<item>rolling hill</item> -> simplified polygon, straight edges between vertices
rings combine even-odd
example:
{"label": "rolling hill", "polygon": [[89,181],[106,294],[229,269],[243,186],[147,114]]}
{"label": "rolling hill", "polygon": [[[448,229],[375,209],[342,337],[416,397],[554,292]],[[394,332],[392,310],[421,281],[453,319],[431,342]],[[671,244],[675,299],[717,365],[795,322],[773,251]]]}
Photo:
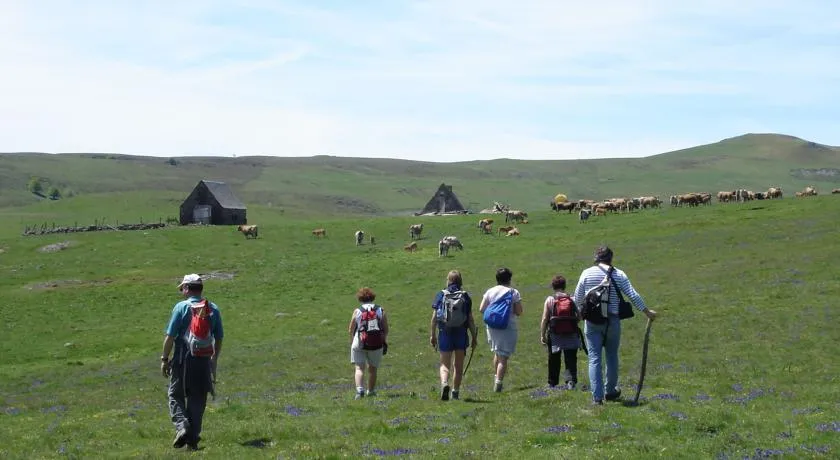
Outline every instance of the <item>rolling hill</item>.
{"label": "rolling hill", "polygon": [[550,198],[560,191],[574,198],[605,198],[611,196],[666,195],[691,191],[715,191],[741,187],[761,191],[772,185],[796,191],[811,183],[825,190],[833,185],[820,183],[840,181],[840,148],[818,144],[791,136],[775,134],[749,134],[706,145],[634,159],[562,160],[545,161],[504,159],[443,164],[418,161],[320,156],[304,158],[252,157],[198,157],[168,158],[111,154],[67,153],[58,155],[41,153],[0,153],[0,207],[22,206],[40,199],[25,189],[32,176],[42,177],[47,187],[56,186],[67,196],[93,195],[106,197],[115,192],[148,192],[150,197],[166,198],[174,202],[186,196],[199,179],[223,180],[229,184],[246,204],[278,207],[290,213],[334,215],[357,213],[374,215],[407,213],[421,209],[441,182],[451,184],[464,205],[475,211],[488,206],[495,200],[524,208],[547,207]]}

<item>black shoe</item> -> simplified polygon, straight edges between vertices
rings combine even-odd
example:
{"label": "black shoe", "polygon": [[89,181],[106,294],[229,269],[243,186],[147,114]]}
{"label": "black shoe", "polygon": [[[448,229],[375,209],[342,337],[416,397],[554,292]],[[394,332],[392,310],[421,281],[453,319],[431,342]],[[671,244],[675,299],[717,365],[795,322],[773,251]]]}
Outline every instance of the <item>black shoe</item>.
{"label": "black shoe", "polygon": [[186,445],[188,449],[189,450],[196,451],[200,448],[198,448],[198,444],[201,440],[200,436],[193,440],[190,440]]}
{"label": "black shoe", "polygon": [[614,392],[605,394],[605,399],[608,401],[615,401],[619,399],[621,395],[621,390],[619,389]]}
{"label": "black shoe", "polygon": [[601,400],[593,400],[592,403],[593,406],[601,406],[603,405],[603,401]]}
{"label": "black shoe", "polygon": [[182,448],[187,442],[188,435],[186,428],[182,428],[177,431],[172,444],[173,448]]}
{"label": "black shoe", "polygon": [[445,401],[449,400],[450,392],[450,386],[448,385],[444,385],[441,390],[441,401]]}
{"label": "black shoe", "polygon": [[458,400],[460,399],[458,390],[453,390],[451,393],[451,399],[454,400]]}

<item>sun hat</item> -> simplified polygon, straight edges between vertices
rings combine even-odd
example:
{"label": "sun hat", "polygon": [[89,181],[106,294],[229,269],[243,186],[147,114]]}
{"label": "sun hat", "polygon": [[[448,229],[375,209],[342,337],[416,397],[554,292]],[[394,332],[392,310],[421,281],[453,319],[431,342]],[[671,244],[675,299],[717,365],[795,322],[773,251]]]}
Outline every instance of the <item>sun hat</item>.
{"label": "sun hat", "polygon": [[201,277],[197,274],[186,274],[181,282],[178,286],[178,289],[182,289],[186,285],[202,285],[203,283]]}

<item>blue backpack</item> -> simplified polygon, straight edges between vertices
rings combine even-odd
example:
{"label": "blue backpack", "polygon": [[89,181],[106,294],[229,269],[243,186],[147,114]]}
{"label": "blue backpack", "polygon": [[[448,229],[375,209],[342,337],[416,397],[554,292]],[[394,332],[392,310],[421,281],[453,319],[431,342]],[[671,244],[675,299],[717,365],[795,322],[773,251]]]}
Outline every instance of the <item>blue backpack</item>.
{"label": "blue backpack", "polygon": [[494,302],[487,306],[483,315],[483,319],[488,327],[496,329],[507,329],[512,309],[512,305],[513,289],[511,289]]}

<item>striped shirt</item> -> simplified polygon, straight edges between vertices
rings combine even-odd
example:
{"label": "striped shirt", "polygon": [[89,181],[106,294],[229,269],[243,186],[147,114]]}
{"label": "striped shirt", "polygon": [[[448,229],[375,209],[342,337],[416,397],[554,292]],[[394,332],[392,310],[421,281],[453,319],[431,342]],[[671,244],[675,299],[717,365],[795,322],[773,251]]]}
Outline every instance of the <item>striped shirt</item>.
{"label": "striped shirt", "polygon": [[[610,295],[608,307],[608,314],[613,315],[618,315],[618,298],[615,288],[618,287],[622,294],[640,311],[645,311],[647,308],[642,298],[639,294],[633,287],[628,277],[622,270],[615,268],[612,274],[613,283],[610,291]],[[573,298],[577,305],[583,305],[584,298],[587,291],[597,286],[603,281],[609,266],[605,264],[599,264],[586,269],[581,274],[575,290]]]}

